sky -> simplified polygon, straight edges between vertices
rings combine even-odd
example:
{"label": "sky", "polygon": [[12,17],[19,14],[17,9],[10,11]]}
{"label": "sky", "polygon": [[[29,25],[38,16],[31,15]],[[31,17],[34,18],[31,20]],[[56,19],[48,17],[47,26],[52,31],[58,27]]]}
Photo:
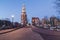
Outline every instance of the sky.
{"label": "sky", "polygon": [[10,18],[8,19],[12,20],[11,14],[12,15],[14,15],[14,21],[19,22],[21,21],[21,15],[22,5],[25,4],[26,8],[26,13],[29,21],[31,21],[32,17],[39,17],[40,19],[44,17],[45,16],[49,17],[54,15],[58,15],[56,14],[55,3],[54,4],[55,0],[0,0],[0,19]]}

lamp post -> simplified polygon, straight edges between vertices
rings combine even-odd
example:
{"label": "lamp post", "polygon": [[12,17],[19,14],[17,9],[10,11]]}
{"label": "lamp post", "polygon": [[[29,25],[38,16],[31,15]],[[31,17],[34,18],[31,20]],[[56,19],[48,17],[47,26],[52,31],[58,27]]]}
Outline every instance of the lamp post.
{"label": "lamp post", "polygon": [[12,17],[12,24],[13,26],[14,19],[14,15],[10,16]]}

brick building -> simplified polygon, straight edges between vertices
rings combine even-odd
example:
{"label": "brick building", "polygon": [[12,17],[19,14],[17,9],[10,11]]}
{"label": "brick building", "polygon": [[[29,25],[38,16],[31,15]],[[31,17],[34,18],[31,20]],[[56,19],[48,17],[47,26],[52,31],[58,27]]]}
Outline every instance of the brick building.
{"label": "brick building", "polygon": [[40,19],[37,17],[32,17],[32,25],[39,26],[40,24]]}

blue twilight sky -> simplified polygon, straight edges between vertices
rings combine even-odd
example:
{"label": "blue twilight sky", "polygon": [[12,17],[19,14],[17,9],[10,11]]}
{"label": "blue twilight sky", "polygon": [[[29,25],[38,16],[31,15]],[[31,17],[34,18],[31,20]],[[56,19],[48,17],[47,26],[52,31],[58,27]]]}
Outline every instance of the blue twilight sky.
{"label": "blue twilight sky", "polygon": [[36,17],[43,18],[44,16],[48,16],[49,17],[53,15],[58,15],[56,13],[56,9],[53,7],[55,6],[54,1],[56,0],[0,0],[0,19],[9,18],[10,18],[11,21],[11,15],[12,15],[16,16],[14,17],[14,21],[20,22],[21,16],[21,12],[22,4],[24,3],[26,6],[26,11],[28,18],[28,19],[30,22],[32,17]]}

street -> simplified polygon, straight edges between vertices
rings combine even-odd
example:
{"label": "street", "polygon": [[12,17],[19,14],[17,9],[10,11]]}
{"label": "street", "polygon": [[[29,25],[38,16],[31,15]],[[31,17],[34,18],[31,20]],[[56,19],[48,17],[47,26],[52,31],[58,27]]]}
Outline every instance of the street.
{"label": "street", "polygon": [[41,35],[35,32],[33,32],[31,28],[21,28],[19,29],[18,29],[14,31],[8,33],[2,34],[0,34],[0,40],[42,40],[44,39],[40,36]]}

